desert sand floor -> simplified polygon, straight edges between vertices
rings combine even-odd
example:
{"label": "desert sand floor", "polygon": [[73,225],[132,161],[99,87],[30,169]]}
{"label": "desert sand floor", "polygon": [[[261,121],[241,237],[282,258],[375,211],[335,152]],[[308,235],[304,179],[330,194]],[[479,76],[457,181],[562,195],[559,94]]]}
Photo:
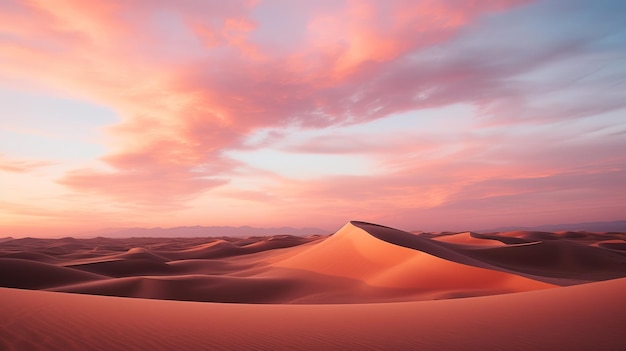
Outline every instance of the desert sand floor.
{"label": "desert sand floor", "polygon": [[265,305],[186,302],[83,295],[1,288],[0,349],[5,350],[314,350],[590,350],[626,350],[626,305],[624,301],[626,278],[608,281],[555,289],[482,297],[433,301],[372,304],[302,305]]}

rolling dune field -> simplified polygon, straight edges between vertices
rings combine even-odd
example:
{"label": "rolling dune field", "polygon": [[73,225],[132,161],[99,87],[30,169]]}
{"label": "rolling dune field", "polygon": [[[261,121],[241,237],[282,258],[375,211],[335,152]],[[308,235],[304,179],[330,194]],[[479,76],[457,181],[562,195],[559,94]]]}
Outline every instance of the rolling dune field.
{"label": "rolling dune field", "polygon": [[626,326],[626,304],[622,301],[626,285],[626,234],[577,232],[431,233],[414,234],[375,224],[352,221],[330,236],[286,236],[235,238],[182,238],[6,239],[0,243],[1,350],[230,350],[327,349],[400,350],[415,349],[590,350],[623,350],[626,346],[622,333]]}

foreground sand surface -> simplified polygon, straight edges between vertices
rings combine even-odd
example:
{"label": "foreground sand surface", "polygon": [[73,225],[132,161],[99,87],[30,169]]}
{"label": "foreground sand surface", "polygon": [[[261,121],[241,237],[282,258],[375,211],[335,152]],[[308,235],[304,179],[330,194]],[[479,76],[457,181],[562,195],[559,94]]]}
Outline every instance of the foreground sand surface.
{"label": "foreground sand surface", "polygon": [[464,349],[625,350],[626,344],[622,335],[626,327],[626,305],[623,298],[626,282],[626,234],[573,232],[441,233],[410,233],[365,222],[350,222],[331,236],[286,236],[238,238],[8,239],[0,240],[0,350],[132,350],[377,349]]}
{"label": "foreground sand surface", "polygon": [[484,297],[431,301],[372,304],[309,305],[263,305],[204,303],[107,297],[0,288],[1,310],[0,349],[5,350],[305,350],[625,350],[626,306],[623,295],[626,290],[626,278],[563,288]]}

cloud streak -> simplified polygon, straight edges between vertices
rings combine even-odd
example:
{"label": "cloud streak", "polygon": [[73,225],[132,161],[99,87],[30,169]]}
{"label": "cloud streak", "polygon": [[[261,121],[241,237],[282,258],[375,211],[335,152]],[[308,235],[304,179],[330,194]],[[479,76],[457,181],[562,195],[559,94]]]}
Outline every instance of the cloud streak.
{"label": "cloud streak", "polygon": [[37,169],[48,166],[55,164],[49,161],[41,161],[25,160],[15,159],[9,158],[2,154],[0,154],[0,171],[19,173],[23,173],[30,172]]}

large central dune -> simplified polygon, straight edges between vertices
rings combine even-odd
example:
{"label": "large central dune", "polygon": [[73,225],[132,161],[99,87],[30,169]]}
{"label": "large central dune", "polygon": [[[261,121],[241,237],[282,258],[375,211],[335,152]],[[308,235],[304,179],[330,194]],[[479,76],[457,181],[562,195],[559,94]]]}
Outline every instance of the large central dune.
{"label": "large central dune", "polygon": [[[426,251],[439,252],[444,256],[454,256],[460,261],[472,261],[444,247],[439,247],[430,240],[420,238],[412,234],[356,221],[347,224],[331,237],[305,251],[274,264],[274,266],[308,271],[331,276],[336,276],[362,282],[371,287],[387,288],[389,293],[395,293],[404,300],[434,299],[452,297],[472,296],[543,289],[554,287],[554,285],[530,279],[510,273],[463,264],[428,253]],[[416,239],[418,243],[412,247],[401,246],[391,242],[409,242]]]}

